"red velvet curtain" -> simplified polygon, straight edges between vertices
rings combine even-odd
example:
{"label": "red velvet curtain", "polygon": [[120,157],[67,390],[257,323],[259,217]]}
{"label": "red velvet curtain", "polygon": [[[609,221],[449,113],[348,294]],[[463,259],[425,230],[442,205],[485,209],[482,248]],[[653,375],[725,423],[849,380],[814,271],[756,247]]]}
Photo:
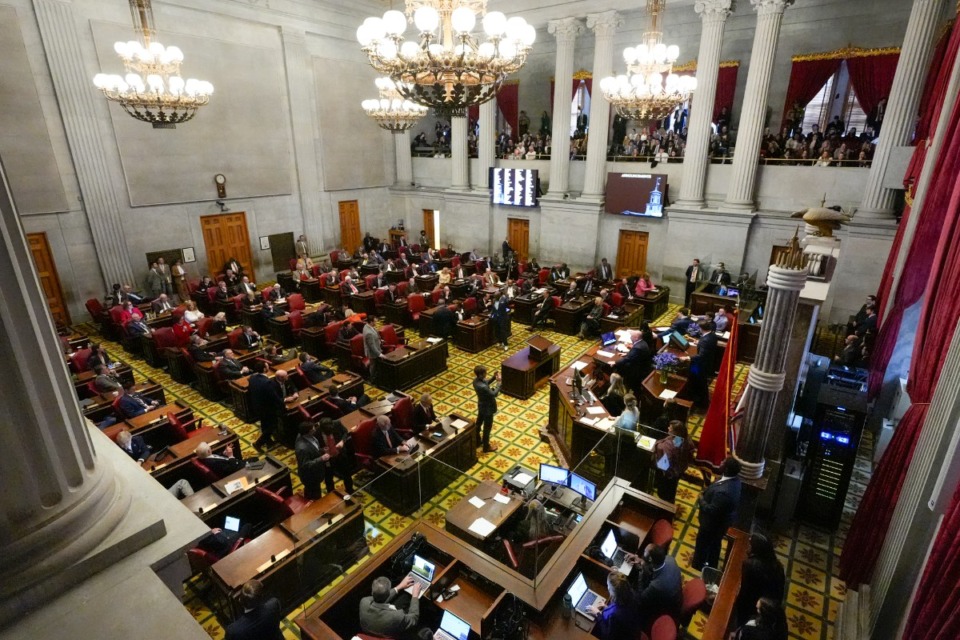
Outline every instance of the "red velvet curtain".
{"label": "red velvet curtain", "polygon": [[925,83],[920,105],[920,117],[918,121],[913,141],[916,144],[932,135],[934,123],[939,117],[939,112],[942,106],[947,84],[943,79],[944,75],[949,76],[957,55],[957,48],[960,44],[960,40],[952,37],[955,30],[955,22],[943,35],[937,43]]}
{"label": "red velvet curtain", "polygon": [[903,638],[947,639],[960,637],[960,592],[957,588],[957,577],[960,573],[960,488],[953,496],[950,507],[945,516],[924,570],[907,622]]}
{"label": "red velvet curtain", "polygon": [[479,120],[479,105],[472,105],[468,107],[468,122],[473,122]]}
{"label": "red velvet curtain", "polygon": [[890,92],[899,59],[899,53],[873,56],[850,57],[846,60],[850,81],[862,110],[867,114],[871,114],[882,99],[889,97]]}
{"label": "red velvet curtain", "polygon": [[497,96],[498,106],[506,121],[511,127],[514,140],[519,139],[518,110],[518,95],[519,83],[503,84]]}
{"label": "red velvet curtain", "polygon": [[732,113],[738,76],[739,66],[729,66],[719,68],[713,116],[713,122],[716,122],[722,109],[726,107],[729,113]]}
{"label": "red velvet curtain", "polygon": [[827,59],[825,60],[812,60],[794,61],[792,65],[791,74],[784,107],[783,119],[785,122],[795,103],[804,108],[817,94],[831,77],[838,70],[841,59]]}
{"label": "red velvet curtain", "polygon": [[840,576],[851,586],[869,582],[903,484],[918,437],[921,432],[952,334],[946,327],[953,325],[960,313],[960,272],[954,268],[960,259],[960,103],[950,115],[948,134],[940,155],[898,290],[895,311],[905,309],[925,294],[908,379],[907,390],[912,403],[897,428],[890,444],[874,473],[851,525],[840,560]]}

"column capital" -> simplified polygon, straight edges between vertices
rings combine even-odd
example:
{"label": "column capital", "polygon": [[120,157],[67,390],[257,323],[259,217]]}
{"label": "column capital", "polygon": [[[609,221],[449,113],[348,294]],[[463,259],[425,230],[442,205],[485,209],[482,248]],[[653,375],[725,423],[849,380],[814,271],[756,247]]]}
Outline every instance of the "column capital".
{"label": "column capital", "polygon": [[754,8],[760,16],[766,15],[781,14],[784,12],[787,7],[793,4],[795,0],[750,0]]}
{"label": "column capital", "polygon": [[592,29],[597,37],[612,37],[616,32],[617,28],[623,25],[624,21],[622,16],[615,11],[600,12],[602,13],[588,14],[586,17],[586,24],[587,28]]}
{"label": "column capital", "polygon": [[551,20],[548,23],[548,32],[554,36],[558,42],[572,42],[585,30],[581,19],[573,17],[566,18]]}
{"label": "column capital", "polygon": [[727,17],[731,14],[734,8],[734,0],[696,0],[694,8],[696,12],[703,20],[718,20],[725,21]]}

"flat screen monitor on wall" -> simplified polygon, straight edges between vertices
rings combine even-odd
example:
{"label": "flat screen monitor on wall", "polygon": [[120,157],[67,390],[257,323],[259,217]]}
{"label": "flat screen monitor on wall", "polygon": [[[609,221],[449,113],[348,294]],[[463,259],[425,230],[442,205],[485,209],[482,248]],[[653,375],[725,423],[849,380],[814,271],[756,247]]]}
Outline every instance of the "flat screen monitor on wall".
{"label": "flat screen monitor on wall", "polygon": [[538,171],[534,169],[517,169],[497,167],[491,167],[489,175],[489,182],[491,189],[491,203],[497,205],[528,207],[538,207],[537,191],[538,177]]}
{"label": "flat screen monitor on wall", "polygon": [[666,196],[668,188],[666,174],[620,173],[609,173],[606,188],[605,209],[607,213],[644,217],[663,218],[663,207],[668,204]]}

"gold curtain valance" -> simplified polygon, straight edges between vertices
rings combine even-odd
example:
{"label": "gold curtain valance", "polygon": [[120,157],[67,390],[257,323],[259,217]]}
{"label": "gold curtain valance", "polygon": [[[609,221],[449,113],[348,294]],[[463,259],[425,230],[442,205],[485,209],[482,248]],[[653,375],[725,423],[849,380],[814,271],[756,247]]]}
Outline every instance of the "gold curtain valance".
{"label": "gold curtain valance", "polygon": [[834,51],[826,52],[796,55],[792,57],[792,62],[823,60],[844,59],[897,54],[901,51],[899,47],[891,47],[866,49],[858,47],[844,47]]}
{"label": "gold curtain valance", "polygon": [[[696,71],[697,69],[697,60],[695,59],[678,65],[674,65],[672,69],[674,73],[680,73]],[[727,60],[720,62],[719,67],[722,68],[731,68],[740,66],[740,60]]]}
{"label": "gold curtain valance", "polygon": [[[588,71],[584,69],[581,69],[573,74],[572,79],[575,80],[585,80],[589,79],[592,80],[592,72]],[[550,82],[555,82],[555,76],[550,76]]]}

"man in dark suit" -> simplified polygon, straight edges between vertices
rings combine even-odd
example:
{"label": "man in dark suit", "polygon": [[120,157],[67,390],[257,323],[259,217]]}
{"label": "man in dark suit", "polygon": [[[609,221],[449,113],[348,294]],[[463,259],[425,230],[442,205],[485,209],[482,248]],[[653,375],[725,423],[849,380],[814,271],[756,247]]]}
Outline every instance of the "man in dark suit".
{"label": "man in dark suit", "polygon": [[236,294],[238,289],[240,285],[240,277],[236,271],[230,270],[226,270],[223,281],[227,283],[227,287],[231,292],[231,294]]}
{"label": "man in dark suit", "polygon": [[638,394],[643,381],[652,369],[652,362],[653,354],[645,339],[636,339],[627,355],[614,364],[613,370],[622,376],[626,385],[634,394]]}
{"label": "man in dark suit", "polygon": [[280,601],[276,598],[265,599],[263,593],[263,586],[260,581],[253,579],[243,585],[240,596],[245,612],[225,628],[225,640],[283,640],[283,635],[280,629],[280,622],[282,618]]}
{"label": "man in dark suit", "polygon": [[331,378],[335,375],[333,371],[312,358],[304,351],[299,354],[299,367],[310,384],[315,384],[327,379]]}
{"label": "man in dark suit", "polygon": [[702,492],[698,501],[700,526],[698,531],[691,568],[701,570],[704,565],[718,566],[722,541],[729,527],[734,522],[739,506],[741,494],[740,464],[735,458],[727,458],[721,465],[722,477],[708,487]]}
{"label": "man in dark suit", "polygon": [[605,282],[613,280],[613,274],[611,266],[606,258],[602,258],[601,263],[597,266],[596,273],[596,278],[601,281]]}
{"label": "man in dark suit", "polygon": [[198,334],[192,334],[188,347],[188,352],[195,362],[213,362],[217,357],[203,349],[206,343]]}
{"label": "man in dark suit", "polygon": [[691,359],[690,374],[690,379],[692,390],[692,400],[694,404],[705,409],[709,404],[709,382],[716,368],[719,348],[719,338],[715,332],[715,325],[711,320],[701,323],[702,333],[697,345],[697,354]]}
{"label": "man in dark suit", "polygon": [[243,331],[239,338],[239,343],[242,349],[256,349],[260,344],[260,335],[254,331],[252,327],[248,325],[243,327]]}
{"label": "man in dark suit", "polygon": [[[419,622],[419,599],[421,587],[408,575],[392,588],[389,579],[385,577],[378,577],[373,581],[371,595],[361,599],[359,610],[360,627],[366,633],[386,638],[399,638],[407,636]],[[412,586],[412,596],[406,610],[399,608],[393,604],[401,591]]]}
{"label": "man in dark suit", "polygon": [[668,615],[675,618],[679,615],[682,602],[682,579],[681,572],[674,558],[670,556],[660,547],[654,544],[648,544],[644,550],[642,567],[639,582],[637,607],[645,621],[641,626],[646,628],[661,615]]}
{"label": "man in dark suit", "polygon": [[254,363],[255,373],[249,377],[248,391],[251,408],[254,416],[260,420],[261,435],[254,444],[255,448],[261,451],[268,445],[273,445],[273,435],[276,429],[279,417],[284,407],[284,399],[282,390],[277,380],[268,378],[264,373],[266,365],[259,360]]}
{"label": "man in dark suit", "polygon": [[263,305],[260,311],[260,315],[265,321],[285,314],[280,310],[276,309],[272,300],[267,300]]}
{"label": "man in dark suit", "polygon": [[682,335],[686,333],[690,324],[694,322],[689,316],[689,309],[685,308],[681,308],[678,312],[676,317],[670,327],[672,331],[676,331]]}
{"label": "man in dark suit", "polygon": [[323,285],[332,287],[338,285],[339,281],[339,277],[336,269],[331,269],[326,276],[323,277],[322,282]]}
{"label": "man in dark suit", "polygon": [[415,432],[419,433],[426,427],[437,422],[437,418],[434,409],[431,394],[424,392],[421,396],[420,401],[414,406],[413,415],[413,427]]}
{"label": "man in dark suit", "polygon": [[450,339],[453,335],[455,331],[457,323],[457,317],[448,307],[444,298],[438,299],[438,305],[433,315],[433,330],[437,335],[446,339]]}
{"label": "man in dark suit", "polygon": [[351,277],[347,276],[341,286],[341,295],[347,296],[359,293],[359,289],[357,287],[353,282]]}
{"label": "man in dark suit", "polygon": [[856,331],[856,335],[862,338],[868,331],[876,331],[877,327],[877,317],[874,305],[867,305],[865,308],[865,316],[863,320],[857,324]]}
{"label": "man in dark suit", "polygon": [[577,286],[582,294],[582,295],[587,296],[591,295],[595,289],[595,284],[593,279],[589,277],[585,277],[578,281],[577,282]]}
{"label": "man in dark suit", "polygon": [[555,305],[552,295],[546,295],[538,308],[533,321],[529,329],[532,330],[544,324]]}
{"label": "man in dark suit", "polygon": [[130,457],[139,462],[144,461],[151,454],[152,450],[145,442],[142,436],[129,434],[131,433],[124,427],[117,436],[116,442]]}
{"label": "man in dark suit", "polygon": [[498,410],[496,398],[499,394],[501,389],[500,382],[501,376],[499,371],[490,378],[486,379],[487,369],[482,365],[477,365],[474,370],[475,374],[473,386],[477,396],[478,415],[477,424],[482,436],[482,448],[485,453],[495,451],[497,446],[490,444],[490,438],[494,417]]}
{"label": "man in dark suit", "polygon": [[159,403],[155,401],[149,401],[127,388],[123,392],[119,400],[118,407],[121,414],[126,418],[133,418],[157,407]]}
{"label": "man in dark suit", "polygon": [[336,386],[332,386],[329,391],[329,394],[327,400],[333,404],[344,414],[357,410],[359,406],[356,402],[357,398],[353,397],[349,398],[343,398],[339,396],[339,391]]}
{"label": "man in dark suit", "polygon": [[847,367],[855,367],[861,362],[863,348],[859,337],[852,334],[846,337],[844,349],[842,350],[841,354],[835,357],[835,361]]}
{"label": "man in dark suit", "polygon": [[162,293],[151,304],[151,310],[155,313],[159,314],[160,313],[172,311],[174,307],[170,302],[166,293]]}
{"label": "man in dark suit", "polygon": [[220,376],[226,379],[237,379],[250,373],[250,369],[239,362],[235,357],[234,352],[230,349],[225,349],[221,357],[216,362],[217,370]]}
{"label": "man in dark suit", "polygon": [[385,415],[377,416],[376,423],[376,429],[374,430],[372,442],[374,456],[378,458],[387,455],[406,453],[410,450],[392,426],[389,417]]}
{"label": "man in dark suit", "polygon": [[691,295],[699,284],[705,279],[705,275],[700,265],[700,259],[694,258],[691,265],[688,266],[685,272],[685,304],[689,304]]}
{"label": "man in dark suit", "polygon": [[618,282],[614,288],[613,292],[620,294],[624,301],[631,300],[633,299],[633,292],[630,287],[626,279],[625,278],[618,281]]}
{"label": "man in dark suit", "polygon": [[711,277],[711,283],[717,284],[728,285],[731,283],[731,275],[726,271],[724,263],[720,262],[717,269],[713,273]]}
{"label": "man in dark suit", "polygon": [[196,447],[195,454],[200,462],[221,478],[223,478],[244,468],[245,464],[243,460],[234,457],[234,452],[233,445],[228,445],[223,451],[224,455],[217,454],[213,453],[211,446],[207,442],[202,442]]}
{"label": "man in dark suit", "polygon": [[510,331],[510,316],[509,299],[507,293],[502,293],[498,299],[492,305],[490,311],[490,320],[493,324],[494,333],[498,343],[505,352],[508,348],[508,342]]}
{"label": "man in dark suit", "polygon": [[325,475],[326,467],[331,455],[324,453],[322,445],[316,435],[316,425],[311,422],[301,422],[299,429],[299,434],[295,443],[295,453],[298,465],[298,473],[304,488],[304,498],[314,501],[322,496],[321,483]]}
{"label": "man in dark suit", "polygon": [[230,289],[226,280],[222,280],[217,284],[218,288],[214,298],[218,301],[223,302],[228,301],[232,296]]}

